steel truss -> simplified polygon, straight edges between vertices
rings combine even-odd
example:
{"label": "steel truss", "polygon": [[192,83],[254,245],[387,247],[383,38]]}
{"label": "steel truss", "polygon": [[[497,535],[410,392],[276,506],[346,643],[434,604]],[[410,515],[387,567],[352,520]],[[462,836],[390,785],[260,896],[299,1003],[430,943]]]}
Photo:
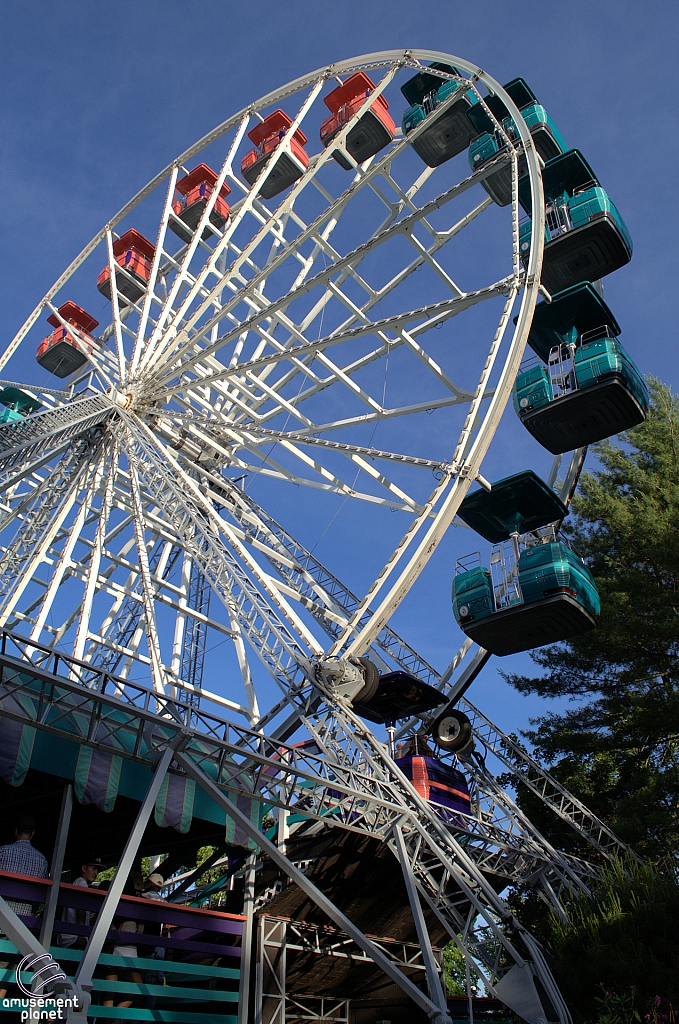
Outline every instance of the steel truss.
{"label": "steel truss", "polygon": [[[38,305],[0,359],[1,370],[25,340],[44,308],[56,314],[76,349],[86,344],[57,311],[72,273],[107,262],[112,286],[111,322],[86,350],[89,366],[62,390],[37,388],[44,410],[0,428],[0,608],[3,715],[18,715],[10,698],[21,694],[26,723],[148,763],[172,746],[174,771],[189,773],[236,820],[235,793],[305,817],[317,827],[339,827],[387,842],[402,865],[417,928],[423,901],[462,947],[471,969],[529,1020],[536,1018],[536,976],[561,1024],[571,1020],[539,950],[495,891],[509,883],[532,883],[557,911],[563,885],[586,887],[594,867],[554,849],[499,786],[481,758],[467,764],[474,798],[472,815],[434,814],[328,676],[327,665],[368,654],[383,671],[400,666],[437,686],[470,713],[478,741],[604,857],[622,848],[617,838],[460,694],[486,658],[466,641],[441,676],[389,627],[389,619],[408,594],[451,525],[496,432],[521,361],[539,289],[545,219],[540,164],[524,119],[497,82],[472,64],[439,52],[390,51],[345,61],[303,77],[234,115],[180,156],[125,206],[79,255]],[[507,148],[482,169],[455,179],[454,164],[412,171],[411,147],[424,125],[358,167],[347,149],[348,134],[379,96],[431,60],[460,69],[436,74],[458,86],[441,110],[467,92],[484,105],[487,92],[501,95],[518,128],[518,141],[511,141],[486,107]],[[395,510],[405,515],[405,533],[384,556],[363,596],[355,595],[233,478],[251,479],[270,502],[280,484],[356,502],[369,514]],[[366,70],[378,83],[326,151],[311,153],[308,167],[274,205],[261,198],[265,174],[288,153],[295,128],[312,123],[328,81]],[[244,820],[239,823],[355,943],[437,1020],[447,1017],[429,960],[427,997],[400,972],[397,960],[359,933],[279,850]],[[162,207],[147,289],[136,302],[119,294],[113,235],[140,203]],[[292,111],[293,124],[250,189],[236,173],[248,128],[280,103]],[[221,168],[190,242],[177,245],[174,187],[195,156]],[[445,416],[453,443],[425,458],[402,443],[374,447],[375,427],[430,412]],[[472,234],[494,204],[477,186],[505,165],[511,169],[513,198],[505,224],[505,258],[493,265]],[[496,325],[465,366],[453,346],[436,345],[433,330],[490,310]],[[519,256],[518,160],[525,160],[532,194],[533,241],[525,271]],[[233,647],[222,693],[201,686],[212,645],[226,641]],[[210,219],[222,183],[233,190],[230,217],[220,229]],[[247,650],[255,652],[280,692],[274,702]],[[339,189],[334,150],[340,149],[353,170]],[[413,309],[412,280],[418,270],[420,300]],[[582,459],[567,482],[572,493]],[[293,745],[304,734],[315,746]],[[427,719],[406,728],[426,731]]]}
{"label": "steel truss", "polygon": [[[335,1022],[344,1024],[348,1022],[349,1000],[289,992],[286,977],[286,959],[289,952],[313,953],[318,956],[350,960],[352,964],[371,963],[370,958],[345,935],[336,928],[270,916],[260,915],[258,919],[257,948],[258,952],[256,1005],[261,1008],[261,1015],[256,1018],[256,1024],[296,1024],[306,1020]],[[394,962],[414,976],[425,970],[420,946],[393,940],[380,940],[378,944],[382,950],[388,949]]]}
{"label": "steel truss", "polygon": [[[403,834],[407,862],[422,897],[457,941],[462,933],[473,966],[491,990],[500,983],[500,954],[510,955],[522,969],[526,962],[506,935],[507,927],[523,936],[523,931],[485,878],[490,875],[528,881],[549,875],[558,883],[578,881],[574,866],[563,860],[560,868],[526,835],[520,843],[515,836],[484,828],[475,818],[441,821],[408,783],[377,741],[340,702],[326,708],[328,729],[321,729],[318,718],[311,728],[326,750],[325,756],[316,755],[211,714],[201,708],[188,710],[184,704],[69,657],[52,654],[50,668],[67,671],[70,678],[37,667],[28,672],[26,660],[7,653],[24,654],[27,641],[4,633],[0,680],[6,717],[146,763],[155,763],[160,749],[177,748],[176,762],[238,819],[299,884],[301,874],[268,840],[264,839],[230,800],[236,793],[306,815],[310,819],[383,839],[396,850],[396,829]],[[340,742],[339,722],[356,737],[354,749]],[[23,698],[19,706],[10,699],[19,695]],[[11,708],[23,707],[21,717]]]}

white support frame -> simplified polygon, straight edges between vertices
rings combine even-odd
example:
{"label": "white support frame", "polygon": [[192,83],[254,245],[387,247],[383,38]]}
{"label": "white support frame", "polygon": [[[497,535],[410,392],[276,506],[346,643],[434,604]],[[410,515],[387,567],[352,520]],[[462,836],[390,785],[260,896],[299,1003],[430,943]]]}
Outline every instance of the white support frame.
{"label": "white support frame", "polygon": [[[150,674],[159,722],[170,699],[199,719],[205,703],[237,713],[248,724],[231,751],[232,784],[256,793],[268,767],[283,770],[273,753],[302,728],[314,739],[322,759],[303,762],[291,752],[273,798],[283,820],[303,797],[313,820],[366,831],[397,848],[408,881],[463,938],[469,964],[482,962],[491,986],[500,978],[499,949],[521,968],[523,959],[509,937],[507,911],[485,876],[494,871],[513,881],[532,878],[558,913],[561,885],[586,886],[592,867],[555,851],[479,761],[469,768],[477,809],[462,825],[432,813],[348,704],[328,684],[321,667],[329,660],[369,655],[383,671],[398,666],[417,672],[470,710],[477,733],[563,819],[608,857],[620,847],[618,839],[459,696],[485,656],[465,643],[441,677],[390,629],[389,621],[435,553],[481,467],[500,424],[524,350],[540,286],[545,219],[540,162],[524,119],[499,82],[470,62],[436,51],[410,50],[369,54],[307,74],[238,112],[174,160],[109,221],[59,278],[0,357],[3,369],[45,309],[53,310],[81,352],[83,340],[57,313],[64,285],[94,252],[105,253],[112,289],[112,320],[95,342],[88,369],[74,375],[62,390],[37,388],[45,407],[20,423],[0,425],[0,625],[28,638],[22,656],[38,667],[59,653],[68,654],[72,684],[86,671],[116,671],[119,700]],[[518,139],[487,164],[454,182],[429,167],[404,183],[401,170],[406,152],[427,127],[427,120],[358,167],[345,146],[350,132],[382,93],[393,95],[395,80],[435,60],[459,70],[433,73],[458,85],[439,113],[468,92],[486,108],[483,89],[502,98],[517,127]],[[257,478],[270,495],[276,482],[359,502],[367,515],[389,509],[405,512],[405,531],[362,596],[354,596],[233,479],[235,472]],[[262,199],[262,185],[276,162],[289,155],[294,130],[310,123],[328,83],[358,71],[373,73],[377,82],[328,149],[310,154],[309,166],[275,204]],[[493,201],[476,193],[490,173],[511,165],[512,200],[506,235],[509,272],[462,290],[466,240]],[[158,188],[166,189],[144,301],[120,301],[113,248],[116,228]],[[381,422],[461,406],[465,412],[463,426],[444,459],[373,447],[358,431]],[[502,306],[496,329],[478,354],[473,386],[461,384],[456,363],[440,355],[431,332],[481,304]],[[187,621],[234,647],[228,693],[213,693],[187,687],[179,675],[182,640]],[[178,247],[173,234],[175,187],[188,162],[214,145],[220,169],[190,242]],[[251,189],[236,174],[248,125],[279,103],[291,108],[292,125]],[[525,161],[531,191],[532,241],[525,271],[519,255],[518,159]],[[387,368],[392,357],[417,368],[409,395],[387,404]],[[221,604],[207,613],[188,602],[190,571],[201,571]],[[419,268],[431,284],[434,301],[413,310],[407,283]],[[210,219],[223,183],[233,190],[230,218],[220,229]],[[345,188],[333,191],[331,166],[338,147],[353,166]],[[262,670],[249,660],[253,650],[280,689],[276,703],[261,687]],[[565,488],[572,493],[585,455],[576,452]],[[374,222],[355,223],[359,200],[374,211]],[[347,223],[361,229],[348,247],[340,229]],[[552,985],[536,953],[534,969]],[[375,265],[390,266],[386,281],[375,272]],[[445,1013],[434,998],[427,1012]],[[428,488],[423,470],[439,477]],[[269,736],[265,750],[252,738]]]}

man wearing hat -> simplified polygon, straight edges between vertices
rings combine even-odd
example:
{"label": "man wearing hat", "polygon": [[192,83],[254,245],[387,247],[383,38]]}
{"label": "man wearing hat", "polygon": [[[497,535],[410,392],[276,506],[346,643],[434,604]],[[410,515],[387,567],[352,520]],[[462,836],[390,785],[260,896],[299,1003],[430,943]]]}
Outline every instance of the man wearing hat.
{"label": "man wearing hat", "polygon": [[[72,884],[81,887],[90,887],[96,880],[99,873],[105,866],[99,857],[89,860],[81,865],[81,874]],[[80,910],[70,907],[65,907],[62,916],[64,922],[72,924],[89,925],[91,916],[89,911]],[[66,947],[72,947],[78,945],[84,948],[87,936],[81,935],[69,934],[61,932],[59,936],[58,945]]]}
{"label": "man wearing hat", "polygon": [[143,895],[146,898],[162,900],[161,890],[165,887],[166,884],[162,876],[158,873],[152,873],[147,878]]}

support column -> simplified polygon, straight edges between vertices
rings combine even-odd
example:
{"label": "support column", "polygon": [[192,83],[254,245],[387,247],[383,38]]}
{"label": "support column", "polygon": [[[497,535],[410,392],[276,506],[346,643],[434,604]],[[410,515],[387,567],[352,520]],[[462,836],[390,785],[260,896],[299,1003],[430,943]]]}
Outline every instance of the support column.
{"label": "support column", "polygon": [[238,1024],[248,1024],[253,937],[254,902],[256,853],[252,852],[247,859],[244,880],[244,891],[243,914],[246,919],[243,926],[241,946],[238,1016]]}
{"label": "support column", "polygon": [[263,952],[264,918],[260,917],[258,922],[257,937],[257,957],[255,969],[255,997],[253,1009],[253,1024],[262,1024],[263,998],[263,963],[262,965]]}
{"label": "support column", "polygon": [[126,881],[135,859],[148,822],[155,805],[162,783],[175,753],[172,747],[165,748],[157,766],[148,791],[140,808],[115,875],[97,917],[75,976],[75,982],[83,991],[88,992],[92,987],[92,977],[118,905]]}
{"label": "support column", "polygon": [[315,885],[278,850],[277,846],[255,827],[247,816],[233,803],[227,799],[226,795],[213,781],[204,774],[186,754],[177,752],[175,760],[184,768],[188,775],[196,781],[224,811],[227,815],[236,820],[239,825],[285,874],[343,931],[423,1010],[435,1024],[441,1019],[441,1008],[411,982],[386,954],[372,942]]}
{"label": "support column", "polygon": [[261,1020],[257,1024],[286,1024],[286,1006],[287,948],[287,922],[262,916],[259,953],[259,962],[262,992],[261,997]]}
{"label": "support column", "polygon": [[282,807],[276,808],[278,848],[284,853],[286,852],[286,845],[289,837],[288,816],[287,810]]}
{"label": "support column", "polygon": [[430,997],[440,1010],[440,1015],[436,1020],[436,1024],[452,1024],[448,1012],[446,996],[441,977],[437,966],[422,909],[414,876],[400,826],[396,825],[393,832],[415,926],[426,970]]}
{"label": "support column", "polygon": [[63,793],[58,826],[49,877],[52,881],[52,885],[48,894],[45,904],[40,933],[40,942],[48,951],[52,942],[53,927],[58,903],[60,884],[73,804],[73,788],[70,782],[65,785]]}

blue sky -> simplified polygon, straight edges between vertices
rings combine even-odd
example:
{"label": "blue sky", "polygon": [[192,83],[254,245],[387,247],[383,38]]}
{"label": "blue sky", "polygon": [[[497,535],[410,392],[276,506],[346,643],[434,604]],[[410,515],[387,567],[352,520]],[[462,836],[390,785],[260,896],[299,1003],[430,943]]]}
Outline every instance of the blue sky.
{"label": "blue sky", "polygon": [[[397,0],[257,0],[249,5],[230,2],[164,0],[50,3],[26,1],[3,5],[0,78],[2,87],[0,172],[3,180],[0,346],[4,347],[38,300],[75,254],[124,202],[179,152],[245,103],[317,66],[374,50],[411,46],[443,50],[477,63],[502,82],[522,74],[547,108],[570,144],[582,150],[625,217],[635,241],[633,263],[606,280],[606,298],[622,327],[624,343],[643,370],[679,387],[676,351],[678,213],[675,198],[679,148],[677,101],[679,9],[674,3],[570,2],[429,0],[425,5]],[[519,729],[542,705],[511,692],[497,675],[495,659],[476,684],[471,698],[507,729]],[[423,590],[423,614],[412,622],[412,641],[442,667],[459,640],[448,605],[436,611],[434,636]],[[343,509],[317,549],[320,557],[336,567],[345,560],[352,512]],[[520,669],[531,666],[526,655],[504,660],[502,668]],[[307,540],[322,533],[326,520],[309,529]]]}

